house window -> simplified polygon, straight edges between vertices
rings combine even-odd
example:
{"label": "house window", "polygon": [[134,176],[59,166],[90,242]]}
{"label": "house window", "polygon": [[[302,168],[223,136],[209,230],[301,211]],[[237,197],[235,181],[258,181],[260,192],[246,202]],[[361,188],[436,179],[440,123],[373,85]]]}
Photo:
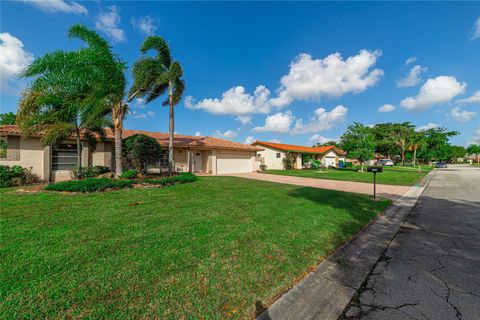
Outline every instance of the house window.
{"label": "house window", "polygon": [[159,162],[160,166],[168,166],[168,150],[161,150],[161,152]]}
{"label": "house window", "polygon": [[52,170],[72,170],[77,163],[77,148],[76,144],[61,144],[59,145],[53,146],[52,151]]}
{"label": "house window", "polygon": [[8,146],[7,137],[0,137],[0,158],[7,158]]}
{"label": "house window", "polygon": [[281,153],[276,153],[276,158],[281,158]]}

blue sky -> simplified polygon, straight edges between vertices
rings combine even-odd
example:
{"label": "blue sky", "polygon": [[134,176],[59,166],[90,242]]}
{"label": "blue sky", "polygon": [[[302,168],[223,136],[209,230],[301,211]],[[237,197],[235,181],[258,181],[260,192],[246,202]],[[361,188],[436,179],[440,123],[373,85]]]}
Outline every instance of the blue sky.
{"label": "blue sky", "polygon": [[[369,3],[327,2],[306,3],[272,2],[254,3],[210,2],[108,2],[28,1],[1,1],[0,32],[1,112],[14,111],[25,83],[17,80],[16,73],[34,58],[56,49],[76,49],[81,43],[67,39],[67,30],[72,24],[82,23],[96,30],[111,42],[114,50],[130,67],[140,55],[139,47],[146,35],[153,34],[163,36],[170,45],[172,54],[184,67],[187,88],[184,99],[176,108],[176,132],[184,134],[216,135],[237,141],[270,140],[306,145],[331,138],[337,140],[348,124],[358,121],[368,125],[383,122],[411,121],[418,126],[443,126],[462,133],[452,141],[460,146],[480,140],[480,2]],[[159,131],[168,131],[167,111],[157,100],[147,105],[136,100],[126,121],[126,128]]]}

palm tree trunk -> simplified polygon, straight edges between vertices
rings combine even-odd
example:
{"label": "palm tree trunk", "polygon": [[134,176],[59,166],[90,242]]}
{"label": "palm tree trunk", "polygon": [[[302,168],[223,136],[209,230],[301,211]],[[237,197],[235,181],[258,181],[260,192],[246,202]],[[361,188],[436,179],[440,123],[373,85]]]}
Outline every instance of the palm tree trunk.
{"label": "palm tree trunk", "polygon": [[417,147],[414,147],[413,161],[413,165],[416,166],[416,161],[417,163],[416,158]]}
{"label": "palm tree trunk", "polygon": [[173,150],[174,130],[174,111],[173,100],[172,83],[173,82],[169,81],[169,147],[168,168],[168,175],[172,177],[173,171],[174,154]]}
{"label": "palm tree trunk", "polygon": [[80,134],[78,130],[77,131],[76,139],[77,145],[77,164],[76,179],[81,179],[82,177],[82,147],[80,139]]}
{"label": "palm tree trunk", "polygon": [[115,148],[115,177],[118,178],[121,176],[122,172],[122,128],[118,126],[115,126],[114,130]]}

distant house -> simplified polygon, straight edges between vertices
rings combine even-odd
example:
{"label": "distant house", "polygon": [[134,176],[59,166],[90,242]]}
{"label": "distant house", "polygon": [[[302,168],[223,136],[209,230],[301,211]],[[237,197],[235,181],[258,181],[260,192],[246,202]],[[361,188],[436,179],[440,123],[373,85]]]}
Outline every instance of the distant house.
{"label": "distant house", "polygon": [[[189,136],[176,134],[174,140],[174,167],[177,172],[199,172],[213,175],[235,173],[250,173],[258,169],[258,163],[256,159],[256,152],[263,150],[262,148],[230,141],[213,137],[201,136]],[[70,171],[76,163],[77,151],[75,140],[67,140],[58,145],[42,147],[40,139],[41,135],[22,137],[20,129],[14,125],[2,125],[0,129],[0,139],[6,142],[6,152],[0,152],[0,165],[19,165],[26,168],[32,168],[32,172],[38,175],[44,181],[57,181],[70,179]],[[99,141],[94,149],[86,140],[82,141],[82,166],[97,165],[115,168],[113,134],[110,129],[106,129],[106,141]],[[158,168],[166,170],[168,163],[168,134],[164,133],[135,130],[123,130],[123,138],[136,134],[144,134],[157,140],[163,148],[162,156],[158,160]]]}
{"label": "distant house", "polygon": [[306,163],[311,159],[319,160],[323,166],[338,166],[339,161],[345,161],[345,153],[341,150],[334,146],[329,146],[311,147],[260,141],[256,141],[251,145],[263,148],[264,150],[257,151],[257,159],[267,166],[267,169],[275,169],[279,170],[284,169],[284,159],[287,157],[292,157],[294,161],[293,168],[296,169],[300,169],[304,168]]}

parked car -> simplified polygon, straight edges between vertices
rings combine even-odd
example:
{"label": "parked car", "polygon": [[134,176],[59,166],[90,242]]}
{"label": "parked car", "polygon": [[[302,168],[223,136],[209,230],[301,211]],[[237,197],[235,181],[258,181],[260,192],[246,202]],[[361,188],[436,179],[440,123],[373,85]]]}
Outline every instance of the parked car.
{"label": "parked car", "polygon": [[439,162],[435,164],[435,168],[447,168],[447,164],[444,162]]}
{"label": "parked car", "polygon": [[382,159],[378,161],[377,160],[377,165],[388,166],[394,166],[394,162],[390,159]]}

